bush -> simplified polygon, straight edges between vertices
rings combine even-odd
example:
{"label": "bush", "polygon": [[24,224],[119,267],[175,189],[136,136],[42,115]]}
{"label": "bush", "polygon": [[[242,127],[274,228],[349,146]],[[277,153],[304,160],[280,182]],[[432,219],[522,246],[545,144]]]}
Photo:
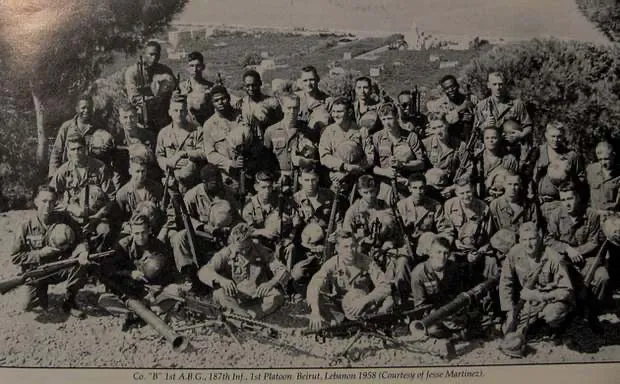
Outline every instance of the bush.
{"label": "bush", "polygon": [[620,38],[620,11],[619,6],[616,0],[576,0],[577,4],[582,13],[588,18],[607,36],[613,41],[618,41]]}
{"label": "bush", "polygon": [[577,42],[566,42],[555,40],[533,40],[528,42],[517,43],[496,47],[469,63],[462,71],[462,76],[471,87],[472,92],[486,98],[486,86],[487,74],[491,71],[499,71],[504,74],[510,88],[514,90],[513,96],[520,97],[526,102],[534,122],[535,137],[540,138],[543,133],[543,128],[549,120],[555,119],[569,125],[569,139],[573,146],[590,159],[593,155],[593,148],[598,140],[605,139],[616,141],[620,138],[620,87],[618,83],[620,72],[620,51],[617,47],[603,46]]}
{"label": "bush", "polygon": [[263,59],[259,53],[248,53],[241,59],[240,64],[243,67],[245,67],[253,65],[260,65]]}

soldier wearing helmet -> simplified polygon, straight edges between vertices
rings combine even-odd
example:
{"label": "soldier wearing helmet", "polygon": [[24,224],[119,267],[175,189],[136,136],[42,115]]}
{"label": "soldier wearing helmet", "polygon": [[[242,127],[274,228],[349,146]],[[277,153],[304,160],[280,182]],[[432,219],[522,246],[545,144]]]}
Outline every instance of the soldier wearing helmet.
{"label": "soldier wearing helmet", "polygon": [[[410,173],[424,170],[425,163],[422,145],[416,133],[407,131],[400,126],[397,107],[391,103],[386,103],[379,107],[378,113],[383,129],[375,133],[372,137],[376,163],[374,171],[380,182],[378,198],[388,202],[397,197],[404,197],[406,178]],[[397,191],[392,191],[392,181],[396,181]]]}
{"label": "soldier wearing helmet", "polygon": [[[46,263],[76,256],[75,250],[78,242],[79,229],[75,226],[67,214],[61,211],[54,211],[57,200],[56,192],[48,186],[40,186],[34,200],[36,211],[25,220],[18,228],[11,250],[11,260],[14,265],[21,267],[23,271],[31,269]],[[41,307],[45,311],[48,307],[48,286],[65,282],[65,293],[62,307],[64,311],[78,317],[83,317],[83,312],[79,310],[75,298],[78,292],[86,281],[86,269],[81,265],[72,268],[60,271],[44,279],[31,284],[27,284],[21,288],[23,296],[22,308],[26,311],[30,311],[37,307]]]}
{"label": "soldier wearing helmet", "polygon": [[285,266],[279,261],[264,247],[253,240],[251,227],[244,223],[239,223],[231,231],[227,246],[216,253],[198,272],[198,276],[203,283],[215,289],[213,293],[214,300],[225,308],[231,310],[240,315],[255,318],[261,318],[277,310],[284,302],[283,289],[288,282],[290,275]]}
{"label": "soldier wearing helmet", "polygon": [[386,278],[384,273],[371,258],[361,253],[358,249],[358,242],[353,233],[346,231],[339,231],[336,238],[336,255],[324,262],[320,269],[312,278],[307,289],[307,300],[311,310],[310,319],[310,329],[318,329],[326,323],[343,321],[345,317],[353,320],[365,315],[388,312],[393,306],[390,285]]}

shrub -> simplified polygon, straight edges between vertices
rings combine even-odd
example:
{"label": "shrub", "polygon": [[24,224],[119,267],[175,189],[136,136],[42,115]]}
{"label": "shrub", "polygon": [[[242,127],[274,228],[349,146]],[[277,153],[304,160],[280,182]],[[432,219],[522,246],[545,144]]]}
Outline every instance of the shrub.
{"label": "shrub", "polygon": [[240,64],[243,67],[245,67],[253,65],[260,65],[263,59],[259,53],[253,52],[255,53],[248,53],[241,59]]}
{"label": "shrub", "polygon": [[582,13],[588,18],[607,36],[614,41],[618,41],[620,38],[620,8],[616,0],[576,0],[578,6]]}
{"label": "shrub", "polygon": [[500,71],[505,75],[508,85],[514,92],[513,96],[522,98],[526,103],[534,121],[535,137],[540,138],[544,127],[549,120],[556,119],[563,122],[569,126],[569,139],[572,145],[586,156],[592,158],[593,148],[597,141],[603,138],[616,141],[620,138],[620,87],[618,83],[620,72],[620,51],[617,47],[605,46],[597,46],[589,43],[569,42],[554,40],[533,40],[528,42],[517,43],[496,47],[469,63],[462,71],[462,76],[470,86],[472,91],[482,97],[486,97],[486,86],[487,74],[491,71]]}

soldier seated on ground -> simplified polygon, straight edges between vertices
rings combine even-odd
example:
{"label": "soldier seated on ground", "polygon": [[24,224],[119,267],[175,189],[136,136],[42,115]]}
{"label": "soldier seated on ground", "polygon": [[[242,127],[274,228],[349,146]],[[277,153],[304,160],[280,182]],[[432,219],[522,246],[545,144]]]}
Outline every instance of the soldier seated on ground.
{"label": "soldier seated on ground", "polygon": [[310,319],[310,329],[319,329],[325,323],[340,323],[345,319],[354,320],[361,316],[379,313],[387,313],[393,306],[390,286],[384,274],[379,267],[372,259],[357,251],[358,243],[352,232],[340,231],[337,236],[336,243],[336,255],[325,262],[309,283],[307,291],[307,300],[311,310]]}
{"label": "soldier seated on ground", "polygon": [[324,263],[326,259],[324,253],[325,249],[324,245],[325,241],[325,235],[323,230],[319,224],[315,222],[311,222],[302,230],[299,251],[296,255],[297,259],[293,260],[293,266],[291,270],[291,288],[292,289],[294,302],[306,297],[307,287],[311,279]]}
{"label": "soldier seated on ground", "polygon": [[[534,322],[542,321],[550,327],[556,335],[560,335],[561,327],[574,304],[574,293],[567,269],[561,260],[561,256],[550,247],[544,245],[538,229],[533,222],[528,222],[521,225],[519,232],[519,243],[509,251],[503,263],[499,285],[500,302],[502,310],[506,312],[506,322],[503,328],[505,338],[500,348],[505,353],[514,357],[521,357],[525,350],[528,329]],[[519,305],[522,299],[524,302],[523,307]]]}
{"label": "soldier seated on ground", "polygon": [[285,266],[271,255],[267,249],[254,241],[251,237],[252,230],[245,222],[235,226],[231,231],[228,241],[229,245],[217,252],[209,262],[198,271],[198,276],[201,281],[214,289],[213,298],[219,305],[240,315],[255,318],[262,318],[274,312],[284,303],[283,288],[288,282],[290,275]]}
{"label": "soldier seated on ground", "polygon": [[[72,227],[72,223],[65,213],[54,211],[57,200],[57,196],[54,190],[47,186],[40,186],[34,200],[36,211],[19,226],[11,251],[11,261],[25,271],[39,267],[49,262],[81,256],[85,253],[83,246],[77,247],[78,239],[76,232]],[[84,262],[77,266],[60,271],[40,280],[26,284],[22,287],[24,296],[23,307],[24,311],[30,311],[38,306],[46,311],[48,307],[48,286],[65,282],[65,292],[62,307],[63,311],[77,317],[83,317],[84,313],[79,309],[75,299],[78,292],[86,281],[86,271],[83,266]]]}

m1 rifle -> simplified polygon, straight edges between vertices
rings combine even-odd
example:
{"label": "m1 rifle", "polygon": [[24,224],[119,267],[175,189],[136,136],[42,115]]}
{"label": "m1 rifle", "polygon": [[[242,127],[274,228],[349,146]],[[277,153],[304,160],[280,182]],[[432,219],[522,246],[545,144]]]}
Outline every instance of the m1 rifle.
{"label": "m1 rifle", "polygon": [[140,94],[142,106],[141,110],[142,114],[143,124],[144,128],[148,128],[148,118],[147,97],[145,93],[145,88],[149,86],[147,83],[147,77],[145,73],[145,64],[143,58],[143,56],[139,56],[139,60],[137,64],[138,74],[138,82],[139,82],[138,86]]}
{"label": "m1 rifle", "polygon": [[[76,259],[67,259],[44,264],[36,268],[24,272],[18,276],[0,281],[0,294],[4,295],[5,294],[20,286],[27,284],[32,284],[44,279],[62,270],[77,266],[80,262]],[[112,250],[110,251],[96,253],[88,256],[88,261],[96,262],[111,256],[117,252]]]}
{"label": "m1 rifle", "polygon": [[219,86],[224,86],[224,81],[222,77],[220,72],[217,73],[217,77],[216,84]]}
{"label": "m1 rifle", "polygon": [[467,168],[472,157],[475,149],[478,138],[479,129],[473,128],[464,147],[462,144],[457,154],[458,166],[455,171],[452,179],[456,181],[460,178],[467,172]]}
{"label": "m1 rifle", "polygon": [[235,330],[244,329],[255,333],[258,332],[265,336],[272,338],[278,338],[287,331],[279,327],[231,312],[227,312],[221,307],[217,305],[185,295],[183,296],[176,295],[163,291],[155,300],[155,304],[162,308],[167,307],[172,308],[176,312],[187,312],[207,319],[206,321],[193,325],[175,328],[175,332],[179,332],[198,329],[215,326],[222,326],[236,343],[242,345],[236,334]]}
{"label": "m1 rifle", "polygon": [[391,204],[391,209],[400,232],[401,232],[408,258],[414,259],[416,255],[415,254],[409,234],[407,233],[405,224],[397,205],[397,182],[395,178],[391,180],[392,192],[394,196],[393,200]]}
{"label": "m1 rifle", "polygon": [[336,220],[336,216],[338,208],[338,201],[340,197],[340,186],[337,186],[332,203],[327,230],[325,234],[325,240],[323,258],[324,260],[328,260],[332,256],[334,249],[334,244],[330,241],[329,237],[335,230]]}

